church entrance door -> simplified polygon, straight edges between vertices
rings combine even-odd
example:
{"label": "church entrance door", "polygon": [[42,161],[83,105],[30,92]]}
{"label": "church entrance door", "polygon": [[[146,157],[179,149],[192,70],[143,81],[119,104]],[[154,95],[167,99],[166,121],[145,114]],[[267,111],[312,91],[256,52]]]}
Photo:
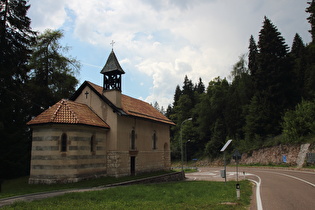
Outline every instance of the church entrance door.
{"label": "church entrance door", "polygon": [[135,174],[135,164],[136,166],[135,161],[135,156],[131,156],[130,159],[130,172],[131,176],[134,176]]}

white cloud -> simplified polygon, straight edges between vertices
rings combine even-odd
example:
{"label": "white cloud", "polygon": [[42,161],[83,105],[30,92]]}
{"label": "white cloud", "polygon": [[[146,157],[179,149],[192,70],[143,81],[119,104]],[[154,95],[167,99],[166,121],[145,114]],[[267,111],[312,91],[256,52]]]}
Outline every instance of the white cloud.
{"label": "white cloud", "polygon": [[32,28],[37,31],[43,31],[48,28],[53,29],[59,28],[63,25],[67,18],[67,15],[65,9],[65,4],[63,0],[44,0],[46,1],[38,0],[30,0],[31,7],[29,11],[28,16],[30,16],[32,21]]}
{"label": "white cloud", "polygon": [[[48,0],[42,1],[30,0],[32,6],[30,12],[33,27],[38,29],[68,27],[65,25],[70,24],[69,39],[77,39],[86,44],[90,44],[98,47],[111,48],[109,44],[113,39],[116,43],[114,47],[116,53],[121,60],[121,64],[129,67],[133,73],[144,74],[153,79],[149,94],[139,96],[149,102],[158,101],[160,105],[165,107],[172,102],[175,88],[178,83],[181,87],[185,74],[196,83],[200,76],[206,85],[213,78],[219,76],[223,77],[228,76],[233,64],[237,62],[239,55],[247,52],[248,42],[250,35],[254,35],[256,42],[265,14],[275,24],[286,39],[287,45],[291,45],[294,34],[299,33],[306,42],[310,41],[308,30],[309,26],[306,20],[307,15],[305,11],[307,0],[300,1],[292,0],[240,0],[236,1],[224,0],[163,0],[159,1],[143,0],[113,0]],[[141,81],[139,87],[139,95],[144,81]]]}

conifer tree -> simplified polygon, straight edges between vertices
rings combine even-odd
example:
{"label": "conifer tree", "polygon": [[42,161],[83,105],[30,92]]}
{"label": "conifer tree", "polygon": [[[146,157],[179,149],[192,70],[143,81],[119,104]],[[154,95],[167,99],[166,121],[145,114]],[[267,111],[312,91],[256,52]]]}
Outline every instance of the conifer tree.
{"label": "conifer tree", "polygon": [[275,85],[281,78],[287,69],[283,69],[283,61],[287,54],[288,48],[283,38],[276,28],[267,17],[265,17],[263,27],[260,32],[259,37],[258,46],[259,50],[258,59],[258,67],[257,72],[254,77],[257,84],[257,87],[259,91],[267,90]]}
{"label": "conifer tree", "polygon": [[308,21],[311,25],[311,30],[308,31],[311,33],[312,38],[312,42],[315,42],[315,0],[311,0],[313,1],[307,2],[309,5],[310,6],[306,8],[306,12],[310,14],[310,15],[307,19]]}
{"label": "conifer tree", "polygon": [[290,54],[295,57],[300,57],[304,56],[305,44],[304,44],[302,39],[300,35],[296,33],[294,37],[291,49]]}
{"label": "conifer tree", "polygon": [[204,93],[205,89],[205,87],[201,78],[200,77],[197,85],[196,83],[195,90],[198,94],[200,94]]}
{"label": "conifer tree", "polygon": [[311,26],[311,30],[308,31],[311,33],[312,38],[312,42],[306,47],[306,63],[307,65],[305,71],[304,92],[305,93],[304,97],[309,100],[315,98],[315,59],[314,61],[315,53],[315,0],[311,0],[313,1],[308,2],[309,6],[310,7],[306,8],[306,12],[310,15],[307,19]]}
{"label": "conifer tree", "polygon": [[27,1],[23,0],[0,0],[0,84],[0,136],[0,178],[10,178],[27,174],[29,166],[28,163],[30,156],[29,152],[30,148],[30,140],[27,134],[27,128],[25,124],[29,118],[27,109],[30,105],[25,92],[25,84],[28,72],[27,63],[31,53],[31,46],[34,41],[36,33],[31,29],[30,25],[31,21],[26,15],[29,8]]}
{"label": "conifer tree", "polygon": [[179,99],[182,94],[182,92],[179,85],[177,85],[175,91],[174,97],[173,108],[176,106]]}
{"label": "conifer tree", "polygon": [[249,43],[249,48],[248,46],[249,51],[248,58],[248,68],[251,74],[251,75],[255,75],[255,74],[257,71],[258,66],[257,62],[257,58],[258,52],[257,46],[253,36],[251,35]]}
{"label": "conifer tree", "polygon": [[293,64],[293,71],[295,79],[294,82],[295,82],[295,86],[297,89],[297,91],[299,99],[306,96],[304,88],[305,84],[305,80],[308,78],[305,78],[306,61],[305,56],[305,46],[302,39],[299,35],[300,34],[295,34],[295,35],[291,49],[290,54]]}
{"label": "conifer tree", "polygon": [[[290,108],[294,105],[294,97],[296,96],[294,88],[292,84],[292,68],[291,63],[287,56],[288,48],[283,38],[278,30],[266,16],[262,28],[259,34],[258,48],[259,52],[257,58],[258,64],[256,73],[252,76],[257,88],[255,95],[257,99],[264,99],[258,102],[265,103],[265,108],[269,108],[261,113],[270,117],[270,121],[264,121],[259,125],[265,129],[257,129],[265,131],[264,135],[261,131],[259,134],[264,136],[268,134],[273,135],[280,133],[280,123],[281,117],[285,109]],[[250,125],[251,124],[250,119],[254,119],[254,116],[248,116],[247,125],[247,132],[252,133]],[[251,112],[250,114],[258,115],[259,113]],[[251,106],[255,106],[253,99]],[[256,116],[259,118],[263,118],[263,116]],[[253,107],[252,110],[256,110]]]}
{"label": "conifer tree", "polygon": [[187,95],[192,101],[194,97],[194,87],[192,81],[193,80],[188,79],[188,78],[187,74],[184,79],[184,81],[182,89],[182,93],[183,95]]}

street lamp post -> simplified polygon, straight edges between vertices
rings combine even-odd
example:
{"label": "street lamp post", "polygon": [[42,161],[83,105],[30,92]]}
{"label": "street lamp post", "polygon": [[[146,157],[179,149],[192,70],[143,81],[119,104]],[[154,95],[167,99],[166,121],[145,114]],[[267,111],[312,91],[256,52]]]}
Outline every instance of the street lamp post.
{"label": "street lamp post", "polygon": [[180,131],[181,140],[180,145],[181,143],[181,169],[183,172],[183,160],[184,162],[183,158],[184,160],[183,155],[183,149],[182,134],[182,126],[185,122],[193,120],[191,119],[193,118],[189,118],[185,120],[181,123],[181,133]]}

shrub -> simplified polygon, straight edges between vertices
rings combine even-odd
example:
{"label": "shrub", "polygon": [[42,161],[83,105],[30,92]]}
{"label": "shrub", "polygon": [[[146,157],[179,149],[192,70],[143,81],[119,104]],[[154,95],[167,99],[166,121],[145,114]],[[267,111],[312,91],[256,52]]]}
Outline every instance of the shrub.
{"label": "shrub", "polygon": [[303,137],[307,136],[313,133],[314,133],[315,129],[315,102],[307,101],[302,101],[301,103],[296,106],[295,110],[291,110],[286,112],[284,116],[282,125],[284,137],[291,143],[300,143],[303,139]]}

